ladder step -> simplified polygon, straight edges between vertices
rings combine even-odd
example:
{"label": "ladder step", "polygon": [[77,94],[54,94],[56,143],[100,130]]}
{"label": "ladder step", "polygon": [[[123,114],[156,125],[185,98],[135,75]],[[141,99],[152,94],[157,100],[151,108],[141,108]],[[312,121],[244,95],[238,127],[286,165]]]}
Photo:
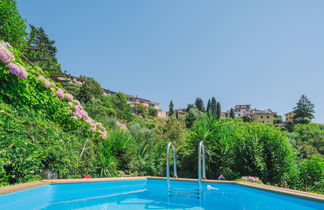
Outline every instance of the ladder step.
{"label": "ladder step", "polygon": [[170,190],[184,191],[199,191],[199,189],[193,189],[179,188],[171,188]]}
{"label": "ladder step", "polygon": [[168,195],[170,196],[183,197],[192,198],[199,199],[199,197],[198,196],[194,196],[182,195]]}
{"label": "ladder step", "polygon": [[185,191],[168,191],[171,193],[180,193],[193,194],[199,194],[199,192],[195,192]]}

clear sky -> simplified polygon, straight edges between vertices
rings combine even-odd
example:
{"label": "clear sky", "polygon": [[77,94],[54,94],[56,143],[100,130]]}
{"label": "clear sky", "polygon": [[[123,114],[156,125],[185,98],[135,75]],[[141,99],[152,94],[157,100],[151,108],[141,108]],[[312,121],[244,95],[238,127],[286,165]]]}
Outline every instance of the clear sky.
{"label": "clear sky", "polygon": [[174,102],[176,108],[184,107],[189,103],[193,103],[196,97],[204,98],[206,104],[208,98],[215,96],[224,111],[237,104],[250,104],[259,109],[269,108],[281,114],[291,111],[302,94],[306,94],[315,105],[315,122],[324,122],[324,0],[273,0],[269,1],[249,0],[108,0],[18,0],[18,7],[22,16],[31,24],[43,27],[50,37],[56,41],[59,61],[62,65],[63,69],[74,75],[87,75],[99,81],[104,88],[119,91],[160,102],[163,109],[167,109],[170,99]]}

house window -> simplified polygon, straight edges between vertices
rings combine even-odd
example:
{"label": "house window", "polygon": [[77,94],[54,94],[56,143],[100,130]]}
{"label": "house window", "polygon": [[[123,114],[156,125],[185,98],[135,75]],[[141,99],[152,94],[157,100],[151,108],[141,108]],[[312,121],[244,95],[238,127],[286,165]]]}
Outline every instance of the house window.
{"label": "house window", "polygon": [[269,116],[266,117],[269,118]]}
{"label": "house window", "polygon": [[263,117],[264,116],[261,116],[261,120]]}

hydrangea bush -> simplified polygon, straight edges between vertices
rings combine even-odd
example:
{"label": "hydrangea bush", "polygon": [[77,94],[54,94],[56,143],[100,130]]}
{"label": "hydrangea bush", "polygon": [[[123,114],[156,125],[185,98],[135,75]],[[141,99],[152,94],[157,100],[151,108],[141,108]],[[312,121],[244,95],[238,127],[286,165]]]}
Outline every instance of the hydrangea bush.
{"label": "hydrangea bush", "polygon": [[[65,127],[71,127],[73,124],[81,126],[84,121],[89,127],[88,132],[98,134],[101,138],[106,139],[107,137],[107,132],[103,125],[93,120],[84,109],[79,101],[74,99],[73,95],[69,94],[59,87],[56,84],[45,77],[41,69],[27,66],[31,73],[28,75],[27,71],[23,65],[26,64],[20,59],[19,52],[15,53],[15,49],[8,43],[0,40],[0,61],[3,63],[0,66],[0,80],[3,80],[0,85],[2,85],[4,91],[0,93],[5,96],[6,99],[12,102],[21,101],[38,109],[44,109],[52,114],[54,118],[58,119],[63,123]],[[10,74],[15,76],[23,80],[29,78],[23,82],[14,79]],[[78,121],[81,120],[81,124],[77,122],[73,123],[71,120]],[[56,96],[59,100],[52,98]],[[19,97],[19,100],[15,99]],[[63,114],[66,117],[62,117]],[[72,120],[67,119],[68,117]]]}
{"label": "hydrangea bush", "polygon": [[255,182],[260,182],[260,179],[256,177],[250,176],[244,176],[240,179],[244,181]]}
{"label": "hydrangea bush", "polygon": [[9,48],[12,48],[10,44],[6,42],[2,41],[0,41],[0,60],[4,63],[8,65],[9,72],[15,75],[21,79],[26,79],[28,75],[28,74],[24,67],[18,64],[15,64],[15,58],[13,54],[10,50]]}

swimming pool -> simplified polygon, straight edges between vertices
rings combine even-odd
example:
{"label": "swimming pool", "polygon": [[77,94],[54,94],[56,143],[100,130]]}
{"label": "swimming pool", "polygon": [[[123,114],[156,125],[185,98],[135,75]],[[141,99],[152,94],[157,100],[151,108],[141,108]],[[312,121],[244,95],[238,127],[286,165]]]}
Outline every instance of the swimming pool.
{"label": "swimming pool", "polygon": [[324,209],[324,204],[319,202],[303,199],[234,184],[216,183],[203,183],[203,191],[199,200],[197,192],[189,190],[197,188],[197,182],[181,181],[171,181],[171,185],[173,189],[186,189],[184,193],[172,192],[169,196],[166,180],[146,179],[141,180],[120,181],[100,182],[79,183],[59,184],[50,184],[4,195],[0,195],[0,209],[129,209],[133,210],[142,209],[228,209],[270,209],[268,210],[287,209],[301,210],[306,209]]}

